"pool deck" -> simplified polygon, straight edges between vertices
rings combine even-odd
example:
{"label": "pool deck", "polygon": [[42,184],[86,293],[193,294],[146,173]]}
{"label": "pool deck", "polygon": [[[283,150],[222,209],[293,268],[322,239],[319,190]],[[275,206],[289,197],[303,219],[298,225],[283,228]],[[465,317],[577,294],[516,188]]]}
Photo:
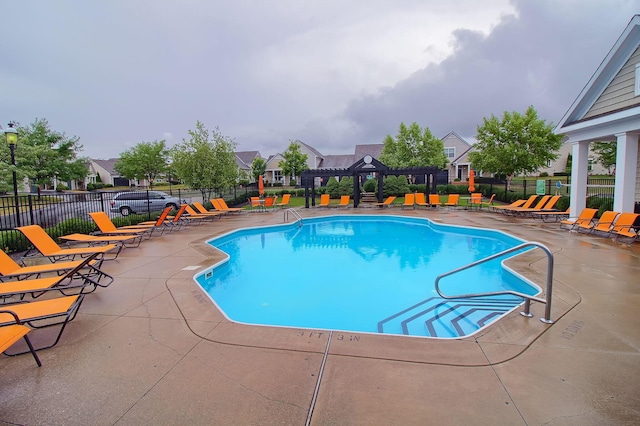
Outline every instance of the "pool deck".
{"label": "pool deck", "polygon": [[[203,243],[208,239],[240,227],[283,223],[283,211],[232,215],[201,226],[192,226],[143,241],[140,247],[124,249],[117,260],[105,262],[103,269],[116,277],[115,283],[86,296],[76,319],[70,323],[56,347],[38,352],[44,365],[38,368],[30,355],[0,358],[0,424],[43,425],[153,425],[178,424],[201,425],[445,425],[640,425],[640,242],[629,247],[606,238],[559,230],[560,225],[484,212],[457,210],[405,210],[398,208],[298,209],[303,217],[331,214],[393,214],[428,218],[441,223],[497,229],[529,241],[541,242],[554,252],[555,266],[551,326],[540,321],[545,305],[532,304],[533,318],[525,318],[515,312],[471,337],[458,340],[444,340],[240,325],[227,321],[193,280],[193,275],[224,257]],[[547,264],[543,251],[534,250],[509,263],[511,267],[544,288]],[[278,279],[280,269],[288,267],[286,258],[263,274],[265,281]],[[330,278],[339,273],[319,260],[315,272]]]}

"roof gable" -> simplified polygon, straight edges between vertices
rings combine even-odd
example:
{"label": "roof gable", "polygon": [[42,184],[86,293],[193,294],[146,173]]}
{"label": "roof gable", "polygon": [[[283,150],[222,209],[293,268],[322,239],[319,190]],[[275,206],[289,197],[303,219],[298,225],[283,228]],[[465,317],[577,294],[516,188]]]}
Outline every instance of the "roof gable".
{"label": "roof gable", "polygon": [[[595,114],[587,115],[597,101],[628,62],[640,44],[640,15],[635,15],[631,20],[623,32],[578,96],[569,109],[561,119],[556,129],[558,130],[584,119],[595,117]],[[614,110],[605,112],[611,114]],[[617,112],[620,108],[615,109]]]}

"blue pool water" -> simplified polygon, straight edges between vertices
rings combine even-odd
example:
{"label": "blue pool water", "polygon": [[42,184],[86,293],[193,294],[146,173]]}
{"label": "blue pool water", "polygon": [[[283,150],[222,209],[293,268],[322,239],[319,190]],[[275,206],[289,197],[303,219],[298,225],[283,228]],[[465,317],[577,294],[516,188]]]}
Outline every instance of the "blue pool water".
{"label": "blue pool water", "polygon": [[[438,275],[520,244],[522,240],[497,231],[437,224],[426,219],[395,216],[334,216],[320,218],[304,219],[302,227],[297,223],[239,230],[209,241],[211,245],[228,254],[229,258],[196,276],[196,280],[231,321],[250,324],[449,338],[472,334],[522,303],[521,299],[509,295],[468,299],[445,300],[439,297],[434,288],[434,281]],[[441,280],[441,290],[448,295],[464,294],[509,289],[533,295],[541,290],[501,265],[502,259],[497,259]]]}

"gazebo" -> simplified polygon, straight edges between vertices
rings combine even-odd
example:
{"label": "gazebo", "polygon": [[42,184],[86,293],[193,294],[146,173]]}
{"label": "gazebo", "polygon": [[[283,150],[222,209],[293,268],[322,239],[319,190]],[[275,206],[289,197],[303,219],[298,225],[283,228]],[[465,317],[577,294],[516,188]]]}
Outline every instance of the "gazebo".
{"label": "gazebo", "polygon": [[305,207],[315,206],[315,181],[318,177],[327,179],[331,177],[341,178],[349,176],[354,178],[354,207],[358,207],[360,203],[360,186],[361,176],[376,176],[378,186],[377,197],[379,202],[383,202],[383,180],[385,176],[393,175],[397,176],[404,175],[409,175],[417,177],[419,182],[425,181],[427,193],[434,193],[438,184],[442,184],[446,185],[448,182],[448,171],[435,167],[412,167],[392,169],[382,163],[368,154],[361,159],[349,167],[341,169],[311,169],[303,171],[301,175],[301,182],[305,189]]}

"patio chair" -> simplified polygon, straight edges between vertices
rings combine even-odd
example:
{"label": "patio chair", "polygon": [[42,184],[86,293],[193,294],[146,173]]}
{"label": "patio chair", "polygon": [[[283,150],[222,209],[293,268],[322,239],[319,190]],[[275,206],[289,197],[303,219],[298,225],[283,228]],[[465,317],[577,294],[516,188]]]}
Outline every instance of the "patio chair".
{"label": "patio chair", "polygon": [[527,209],[532,208],[532,206],[535,201],[538,197],[538,195],[531,195],[521,206],[517,206],[513,207],[508,206],[501,209],[500,212],[504,214],[514,214],[514,210],[521,209]]}
{"label": "patio chair", "polygon": [[76,233],[58,237],[61,241],[65,242],[68,247],[73,244],[84,243],[91,247],[108,244],[115,244],[121,246],[121,248],[127,247],[132,248],[138,247],[142,239],[142,235],[117,236],[115,235],[93,235]]}
{"label": "patio chair", "polygon": [[224,213],[216,210],[214,211],[208,210],[202,203],[195,201],[191,203],[193,204],[193,206],[198,214],[202,214],[214,216],[220,216],[224,214],[226,213]]}
{"label": "patio chair", "polygon": [[573,219],[560,220],[560,229],[567,227],[567,229],[572,230],[577,226],[581,224],[587,224],[592,222],[595,216],[598,211],[598,209],[589,208],[585,208],[576,219],[572,220]]}
{"label": "patio chair", "polygon": [[[20,280],[32,277],[37,278],[44,274],[53,274],[62,275],[83,263],[83,260],[70,261],[64,262],[51,263],[47,260],[48,263],[25,266],[19,264],[4,251],[0,249],[0,282],[4,282],[8,279],[16,279]],[[86,266],[92,274],[95,273],[98,277],[109,276],[100,270],[101,261],[97,260],[91,260]]]}
{"label": "patio chair", "polygon": [[540,211],[531,213],[531,217],[534,219],[541,219],[545,222],[552,221],[550,220],[557,221],[564,217],[570,217],[570,208],[566,208],[568,209],[564,211]]}
{"label": "patio chair", "polygon": [[483,202],[480,207],[481,209],[485,207],[490,208],[494,207],[493,206],[493,202],[496,194],[492,194],[490,198],[489,197],[489,201],[485,203]]}
{"label": "patio chair", "polygon": [[330,194],[321,194],[320,201],[320,203],[315,207],[328,207],[330,204]]}
{"label": "patio chair", "polygon": [[443,206],[449,208],[454,207],[452,208],[457,208],[459,204],[459,200],[460,196],[459,194],[449,194],[448,197],[447,201],[443,204]]}
{"label": "patio chair", "polygon": [[11,347],[15,343],[22,338],[27,345],[39,368],[42,364],[27,334],[31,331],[31,329],[23,325],[18,317],[14,312],[0,309],[0,315],[11,315],[13,318],[13,322],[9,322],[4,325],[0,326],[0,352],[4,352]]}
{"label": "patio chair", "polygon": [[610,233],[614,222],[619,213],[615,211],[605,211],[596,223],[590,222],[581,223],[574,227],[579,232],[582,230],[588,233],[599,232],[605,233],[608,236]]}
{"label": "patio chair", "polygon": [[[36,251],[48,258],[53,262],[68,260],[75,260],[76,257],[87,257],[94,253],[100,253],[99,259],[107,260],[110,259],[115,259],[119,253],[122,247],[114,244],[109,244],[100,246],[77,248],[62,248],[47,234],[45,230],[38,225],[30,225],[17,228],[31,243],[34,247],[25,253],[25,257],[33,256],[32,252]],[[108,254],[114,256],[107,258],[106,255]]]}
{"label": "patio chair", "polygon": [[531,207],[526,207],[527,202],[521,207],[516,207],[505,209],[503,210],[505,214],[514,215],[512,216],[520,215],[524,215],[534,211],[538,211],[542,210],[550,199],[552,195],[543,195],[538,201],[535,206]]}
{"label": "patio chair", "polygon": [[345,208],[349,207],[350,203],[350,196],[348,195],[342,195],[340,201],[337,205],[337,207],[345,207]]}
{"label": "patio chair", "polygon": [[638,222],[639,214],[635,213],[623,212],[618,217],[610,231],[610,236],[613,236],[616,242],[621,237],[628,238],[627,245],[630,245],[637,240],[640,236],[638,233],[640,226]]}
{"label": "patio chair", "polygon": [[263,210],[273,209],[275,205],[277,197],[269,196],[264,198]]}
{"label": "patio chair", "polygon": [[284,194],[282,198],[282,201],[276,204],[276,207],[285,207],[289,205],[291,194]]}
{"label": "patio chair", "polygon": [[216,198],[218,199],[214,199],[210,200],[215,209],[218,211],[229,213],[240,212],[244,209],[240,208],[231,208],[227,205],[225,200],[222,198]]}
{"label": "patio chair", "polygon": [[[57,334],[53,338],[53,342],[48,343],[32,348],[36,350],[48,349],[56,345],[59,341],[68,323],[75,319],[80,306],[86,294],[77,294],[75,295],[46,299],[39,299],[4,305],[0,306],[4,313],[0,313],[0,325],[5,325],[12,324],[17,316],[23,324],[27,325],[31,328],[33,333],[40,329],[52,327],[59,327]],[[6,349],[5,354],[11,356],[29,352],[31,348],[28,350],[9,353]],[[51,333],[46,333],[48,338]]]}
{"label": "patio chair", "polygon": [[415,192],[415,200],[414,204],[419,207],[429,207],[429,205],[426,201],[425,194],[421,192],[417,192],[416,194]]}
{"label": "patio chair", "polygon": [[523,206],[526,202],[528,200],[520,199],[515,201],[510,204],[506,205],[492,206],[492,211],[501,213],[503,211],[502,210],[515,207],[519,207]]}
{"label": "patio chair", "polygon": [[406,208],[404,207],[409,207],[413,209],[415,208],[415,194],[413,193],[406,193],[404,197],[404,201],[402,205],[402,209]]}
{"label": "patio chair", "polygon": [[472,193],[469,200],[468,208],[470,209],[474,209],[480,210],[482,206],[482,194],[480,193]]}
{"label": "patio chair", "polygon": [[440,207],[442,206],[442,202],[440,199],[439,194],[429,194],[429,203],[430,207]]}
{"label": "patio chair", "polygon": [[146,235],[149,239],[155,228],[156,227],[142,226],[136,228],[126,227],[116,227],[109,217],[105,212],[100,211],[98,212],[90,212],[89,215],[95,223],[98,228],[98,235],[119,235],[123,236],[134,235]]}
{"label": "patio chair", "polygon": [[216,212],[199,213],[193,208],[188,204],[184,204],[184,208],[183,217],[186,218],[194,218],[192,219],[198,218],[202,220],[212,220],[215,218],[220,216],[220,213]]}
{"label": "patio chair", "polygon": [[396,196],[389,196],[381,203],[375,203],[372,205],[379,207],[390,207],[396,198]]}
{"label": "patio chair", "polygon": [[112,276],[102,273],[98,278],[104,276],[108,277],[107,283],[96,280],[96,274],[90,273],[84,273],[83,271],[95,258],[99,254],[95,253],[84,259],[73,268],[69,270],[63,275],[34,278],[2,282],[0,285],[0,298],[4,303],[8,299],[18,296],[21,301],[25,296],[30,294],[32,298],[38,297],[50,290],[56,290],[65,295],[94,292],[97,287],[108,287],[114,280]]}

